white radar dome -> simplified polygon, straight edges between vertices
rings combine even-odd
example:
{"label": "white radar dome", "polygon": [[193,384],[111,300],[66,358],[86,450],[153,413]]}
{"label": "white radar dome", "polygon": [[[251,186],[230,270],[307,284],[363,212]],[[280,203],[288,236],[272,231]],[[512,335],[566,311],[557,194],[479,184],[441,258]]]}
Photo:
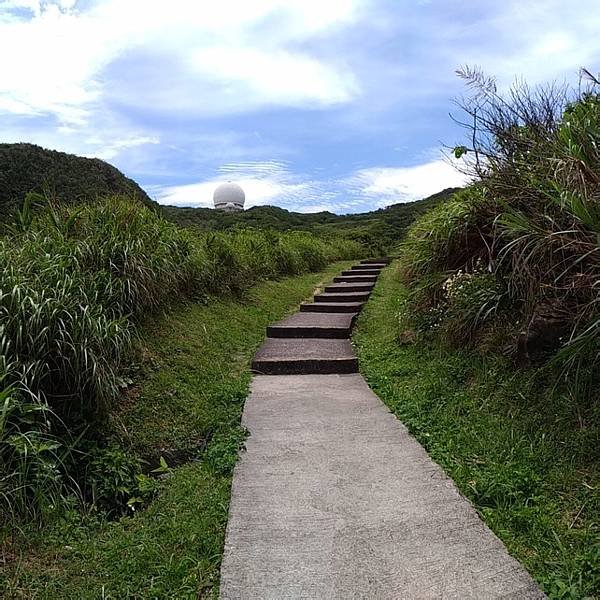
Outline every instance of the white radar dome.
{"label": "white radar dome", "polygon": [[228,182],[220,185],[214,190],[213,200],[215,209],[227,211],[240,211],[244,209],[245,198],[245,194],[242,188],[238,184]]}

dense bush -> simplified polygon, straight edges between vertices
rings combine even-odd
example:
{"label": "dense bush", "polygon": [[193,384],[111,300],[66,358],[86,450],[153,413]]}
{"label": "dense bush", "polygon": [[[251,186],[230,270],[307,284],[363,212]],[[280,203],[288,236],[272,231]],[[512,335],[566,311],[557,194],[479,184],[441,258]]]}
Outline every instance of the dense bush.
{"label": "dense bush", "polygon": [[469,134],[473,147],[457,146],[456,155],[465,156],[467,167],[475,179],[473,184],[414,223],[403,244],[402,272],[413,292],[408,312],[416,315],[415,323],[423,329],[439,329],[458,344],[495,340],[496,345],[513,355],[519,363],[549,363],[555,373],[572,386],[578,398],[589,397],[598,381],[600,338],[600,98],[593,89],[575,92],[555,87],[531,89],[523,85],[513,88],[507,98],[497,92],[494,82],[475,71],[466,70],[461,73],[477,93],[463,104],[472,122]]}
{"label": "dense bush", "polygon": [[68,450],[81,437],[94,437],[95,426],[118,396],[137,321],[181,296],[205,301],[212,295],[238,294],[263,279],[318,270],[332,261],[361,255],[361,245],[345,240],[322,240],[310,234],[240,230],[218,233],[197,233],[177,228],[137,202],[120,197],[75,208],[67,206],[51,206],[36,211],[33,207],[30,195],[15,221],[0,239],[0,480],[0,515],[5,516],[10,511],[43,514],[43,502],[53,504],[67,478],[73,453]]}

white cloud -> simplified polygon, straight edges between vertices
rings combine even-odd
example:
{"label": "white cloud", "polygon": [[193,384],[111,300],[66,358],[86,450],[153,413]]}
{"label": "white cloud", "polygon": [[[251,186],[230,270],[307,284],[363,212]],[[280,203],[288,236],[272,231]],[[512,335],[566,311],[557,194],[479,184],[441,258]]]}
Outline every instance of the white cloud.
{"label": "white cloud", "polygon": [[[304,0],[263,0],[257,3],[238,0],[173,0],[166,2],[134,0],[109,0],[94,3],[87,10],[79,10],[72,0],[41,2],[12,0],[0,3],[0,54],[11,59],[0,62],[0,110],[21,114],[53,114],[62,122],[80,125],[90,118],[91,111],[99,110],[106,94],[135,106],[170,112],[179,104],[189,111],[199,113],[221,109],[237,112],[263,105],[316,106],[349,101],[357,92],[357,85],[351,73],[343,71],[339,65],[297,49],[297,45],[332,28],[340,27],[356,18],[358,2],[347,0],[326,4]],[[143,68],[148,57],[153,57],[155,65],[176,65],[170,72],[162,72],[166,85],[161,87],[159,80],[145,83],[134,66],[116,89],[105,90],[106,69],[118,59],[138,56],[138,68]],[[27,9],[32,13],[26,19],[15,8]],[[212,103],[197,101],[207,94]]]}
{"label": "white cloud", "polygon": [[370,199],[377,205],[381,207],[392,203],[409,202],[425,198],[446,188],[464,186],[470,179],[446,159],[438,159],[420,165],[405,167],[378,167],[359,170],[352,177],[347,180],[348,186],[357,194]]}
{"label": "white cloud", "polygon": [[350,74],[339,72],[307,55],[279,50],[272,53],[248,47],[215,47],[198,50],[193,54],[192,59],[196,71],[207,75],[216,82],[238,82],[255,102],[293,106],[313,103],[326,105],[349,101],[358,91],[358,85]]}
{"label": "white cloud", "polygon": [[298,212],[314,212],[327,211],[339,213],[373,209],[395,203],[412,201],[424,198],[449,187],[459,187],[467,184],[467,177],[459,172],[446,160],[440,159],[410,167],[376,167],[359,170],[345,178],[326,180],[315,179],[305,175],[291,173],[287,164],[277,161],[238,163],[225,165],[219,169],[220,175],[207,181],[176,186],[171,186],[155,189],[155,196],[159,203],[179,206],[212,207],[212,195],[217,186],[226,181],[233,181],[241,185],[246,194],[246,207],[269,204],[274,204]]}
{"label": "white cloud", "polygon": [[589,0],[573,0],[567,4],[560,0],[511,0],[494,6],[488,19],[478,24],[488,32],[483,43],[456,44],[459,50],[450,54],[458,58],[457,64],[471,63],[481,65],[487,73],[497,77],[501,88],[511,84],[515,78],[523,78],[530,84],[547,83],[557,79],[574,81],[581,66],[593,66],[600,53],[600,11],[592,9]]}
{"label": "white cloud", "polygon": [[155,145],[160,143],[159,138],[155,136],[138,135],[138,136],[133,135],[126,138],[117,139],[107,144],[104,140],[95,138],[87,140],[88,144],[99,146],[97,147],[101,148],[92,155],[103,160],[110,160],[119,154],[123,149],[136,147],[148,144],[153,144]]}

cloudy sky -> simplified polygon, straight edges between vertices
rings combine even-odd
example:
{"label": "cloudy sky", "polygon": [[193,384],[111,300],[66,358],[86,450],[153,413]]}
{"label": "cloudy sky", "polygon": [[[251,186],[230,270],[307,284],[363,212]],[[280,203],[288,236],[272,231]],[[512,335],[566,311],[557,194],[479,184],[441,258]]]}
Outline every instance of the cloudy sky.
{"label": "cloudy sky", "polygon": [[416,199],[462,182],[463,178],[441,151],[444,145],[462,144],[464,134],[448,116],[458,112],[451,100],[463,94],[463,85],[453,72],[462,65],[479,65],[503,86],[523,75],[529,82],[576,81],[579,66],[597,72],[600,67],[600,11],[595,0],[477,0],[53,0],[0,0],[0,142],[33,142],[49,148],[105,159],[139,182],[157,201],[188,206],[209,206],[216,181],[235,180],[245,187],[248,205],[274,204],[296,211],[356,212]]}

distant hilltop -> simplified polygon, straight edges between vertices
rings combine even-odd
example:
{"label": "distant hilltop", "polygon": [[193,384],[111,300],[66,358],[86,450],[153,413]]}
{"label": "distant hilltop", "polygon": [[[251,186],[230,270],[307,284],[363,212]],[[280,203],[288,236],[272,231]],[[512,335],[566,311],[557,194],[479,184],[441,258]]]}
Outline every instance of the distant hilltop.
{"label": "distant hilltop", "polygon": [[113,195],[124,195],[135,198],[163,214],[168,219],[180,225],[209,230],[222,230],[238,226],[287,230],[310,230],[327,235],[352,230],[355,238],[361,240],[377,240],[386,243],[399,240],[407,226],[418,216],[438,203],[447,200],[458,188],[449,188],[417,202],[396,204],[366,213],[338,215],[329,212],[309,213],[295,213],[276,206],[257,206],[244,210],[245,194],[241,187],[232,183],[225,183],[216,188],[213,200],[216,209],[166,206],[154,202],[140,186],[107,162],[47,149],[28,143],[0,144],[0,221],[20,206],[27,192],[48,193],[59,200],[70,204],[93,201],[97,198]]}
{"label": "distant hilltop", "polygon": [[64,202],[75,203],[90,201],[102,196],[115,195],[125,195],[137,198],[146,205],[156,207],[157,205],[136,182],[128,178],[116,168],[108,163],[96,158],[86,158],[62,152],[45,149],[39,146],[27,143],[0,144],[0,217],[12,212],[21,205],[27,192],[46,192]]}

